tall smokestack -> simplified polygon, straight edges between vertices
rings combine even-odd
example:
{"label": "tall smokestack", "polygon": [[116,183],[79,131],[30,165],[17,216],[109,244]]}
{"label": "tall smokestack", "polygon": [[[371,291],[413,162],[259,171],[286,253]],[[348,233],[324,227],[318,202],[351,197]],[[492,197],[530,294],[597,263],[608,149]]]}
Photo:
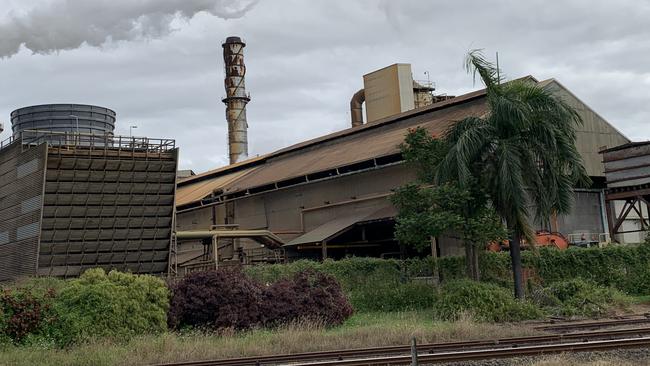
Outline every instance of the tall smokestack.
{"label": "tall smokestack", "polygon": [[246,94],[244,76],[245,78],[246,69],[243,58],[243,50],[245,43],[238,37],[228,37],[222,45],[225,68],[225,78],[224,82],[226,91],[226,97],[222,100],[226,105],[226,116],[228,124],[229,159],[231,164],[244,160],[248,157],[247,131],[246,105],[250,100],[250,96]]}

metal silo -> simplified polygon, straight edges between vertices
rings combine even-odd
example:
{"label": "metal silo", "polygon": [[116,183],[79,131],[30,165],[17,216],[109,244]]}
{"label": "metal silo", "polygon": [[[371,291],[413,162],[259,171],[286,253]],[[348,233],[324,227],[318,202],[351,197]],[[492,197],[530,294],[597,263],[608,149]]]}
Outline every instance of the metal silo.
{"label": "metal silo", "polygon": [[11,119],[13,135],[17,137],[23,132],[29,130],[34,130],[76,134],[112,135],[115,127],[116,114],[113,110],[99,106],[76,104],[46,104],[26,107],[14,110],[11,114]]}

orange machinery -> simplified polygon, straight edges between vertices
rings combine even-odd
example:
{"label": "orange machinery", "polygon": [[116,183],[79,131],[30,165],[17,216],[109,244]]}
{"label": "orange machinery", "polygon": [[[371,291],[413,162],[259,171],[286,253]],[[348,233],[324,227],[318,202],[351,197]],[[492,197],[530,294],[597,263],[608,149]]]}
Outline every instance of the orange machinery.
{"label": "orange machinery", "polygon": [[[535,246],[540,247],[554,247],[560,250],[564,250],[568,248],[569,244],[567,239],[559,232],[542,231],[536,231],[536,242]],[[509,241],[505,239],[502,243],[492,242],[487,246],[487,250],[497,252],[505,249],[509,249]],[[521,248],[523,249],[528,249],[529,245],[523,238]]]}

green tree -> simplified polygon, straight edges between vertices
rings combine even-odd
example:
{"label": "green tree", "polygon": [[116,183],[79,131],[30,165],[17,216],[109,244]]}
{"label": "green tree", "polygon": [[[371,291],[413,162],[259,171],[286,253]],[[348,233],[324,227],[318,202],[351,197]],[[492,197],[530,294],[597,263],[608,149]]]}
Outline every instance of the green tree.
{"label": "green tree", "polygon": [[534,234],[527,218],[534,214],[536,220],[547,220],[552,213],[563,214],[569,212],[572,204],[573,188],[578,184],[589,185],[589,180],[575,145],[576,137],[575,128],[582,123],[581,118],[571,106],[530,80],[522,79],[503,82],[498,69],[484,58],[479,49],[468,53],[465,64],[467,71],[485,83],[488,112],[485,116],[466,118],[450,126],[442,138],[449,149],[439,165],[436,177],[437,182],[453,181],[465,188],[476,182],[486,190],[497,213],[505,222],[513,237],[510,248],[516,298],[523,298],[522,272],[520,248],[521,239],[526,238],[529,243],[534,243]]}
{"label": "green tree", "polygon": [[417,183],[407,185],[398,189],[392,197],[392,201],[399,210],[396,228],[396,236],[400,242],[412,246],[421,251],[428,249],[431,238],[447,233],[453,233],[459,235],[465,246],[468,277],[478,280],[480,276],[478,265],[478,252],[477,247],[484,248],[486,243],[495,240],[503,240],[506,236],[502,223],[488,202],[488,196],[474,184],[462,189],[456,182],[448,182],[438,185],[434,182],[438,165],[447,153],[446,143],[433,137],[422,127],[410,131],[401,147],[404,158],[416,171],[418,178]]}

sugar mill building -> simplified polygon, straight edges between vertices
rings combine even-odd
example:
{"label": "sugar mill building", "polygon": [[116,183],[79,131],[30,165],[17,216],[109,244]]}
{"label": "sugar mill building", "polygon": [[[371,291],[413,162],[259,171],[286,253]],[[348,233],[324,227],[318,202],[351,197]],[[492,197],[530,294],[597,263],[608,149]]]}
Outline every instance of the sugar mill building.
{"label": "sugar mill building", "polygon": [[[213,245],[219,250],[218,261],[225,263],[231,261],[247,263],[279,257],[279,252],[307,258],[342,257],[347,255],[398,256],[401,250],[393,235],[395,209],[388,199],[394,189],[414,180],[414,171],[403,162],[399,147],[410,129],[421,126],[437,137],[451,124],[468,116],[480,116],[487,113],[485,92],[481,90],[454,97],[438,96],[431,93],[433,88],[413,81],[409,64],[396,64],[364,76],[364,88],[353,96],[351,103],[352,126],[347,129],[304,142],[261,156],[241,161],[232,161],[231,165],[182,179],[177,184],[177,228],[178,232],[198,230],[266,230],[281,239],[283,243],[264,247],[249,240],[232,239]],[[627,138],[555,79],[540,81],[527,76],[529,81],[546,88],[575,107],[585,123],[578,128],[577,146],[586,168],[594,183],[590,189],[575,189],[576,202],[572,214],[553,220],[551,229],[571,238],[603,235],[609,231],[604,201],[604,170],[599,150],[605,146],[611,147],[630,142]],[[182,267],[207,259],[209,255],[208,241],[188,241],[178,243],[177,264]],[[449,238],[441,242],[438,248],[438,255],[460,254],[458,243]],[[363,122],[362,104],[365,100],[367,122]]]}
{"label": "sugar mill building", "polygon": [[73,104],[53,104],[21,108],[11,113],[13,132],[12,138],[0,144],[0,281],[35,275],[75,276],[87,268],[99,267],[139,273],[167,273],[174,216],[174,199],[178,152],[172,140],[114,136],[115,111],[102,107]]}

